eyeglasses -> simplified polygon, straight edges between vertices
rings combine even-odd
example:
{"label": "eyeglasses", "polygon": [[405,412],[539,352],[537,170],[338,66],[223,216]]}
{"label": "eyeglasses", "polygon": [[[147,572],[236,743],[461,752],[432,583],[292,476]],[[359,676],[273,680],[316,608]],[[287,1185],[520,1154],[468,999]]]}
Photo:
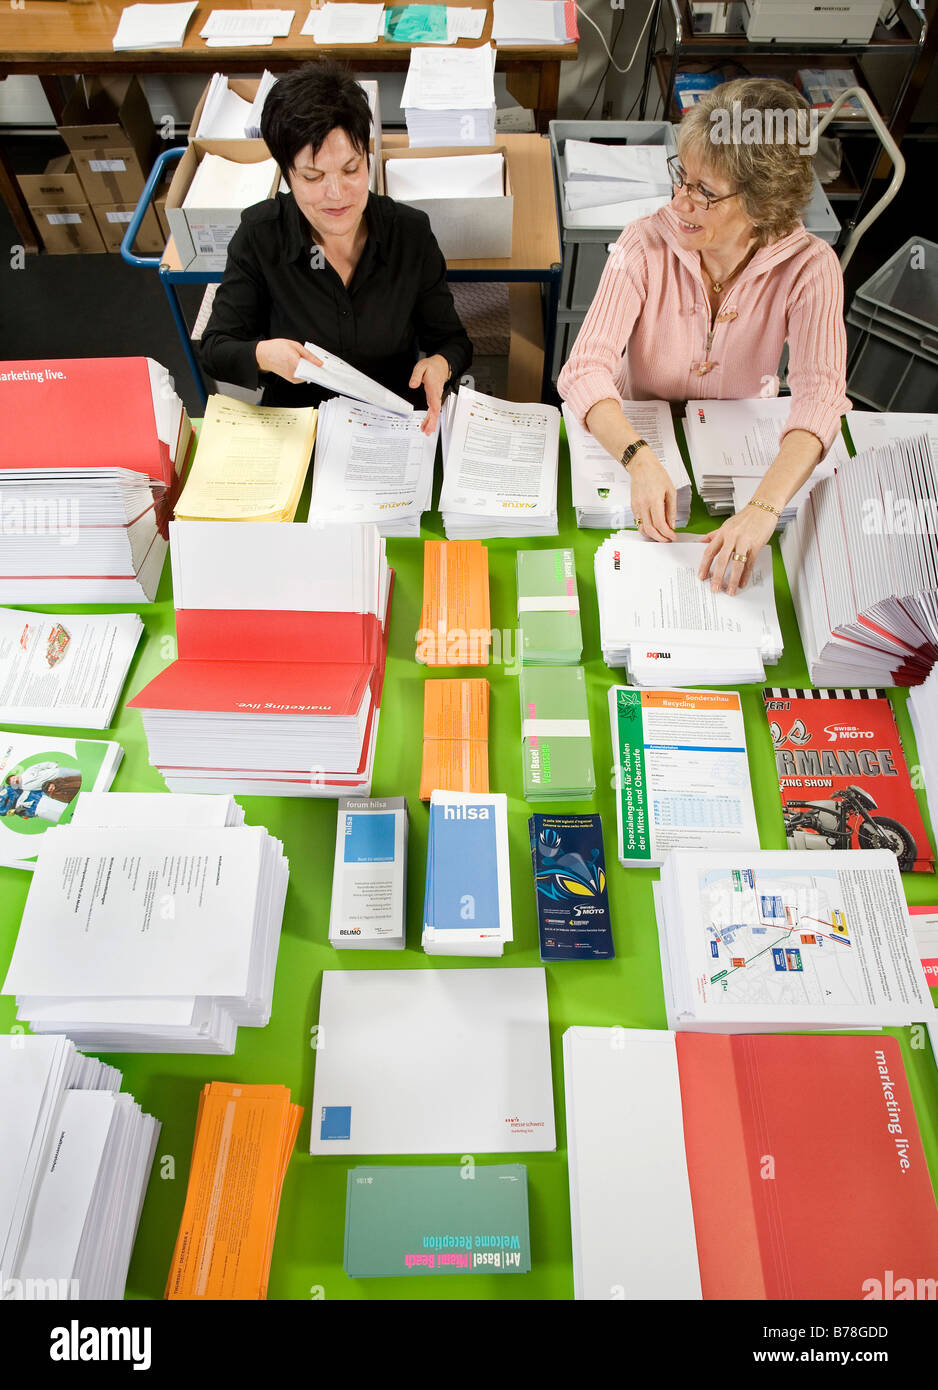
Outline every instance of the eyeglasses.
{"label": "eyeglasses", "polygon": [[696,207],[709,210],[713,205],[736,195],[736,191],[723,195],[714,195],[710,193],[699,183],[692,183],[688,181],[686,172],[681,165],[677,156],[670,156],[667,161],[668,167],[674,190],[683,189]]}

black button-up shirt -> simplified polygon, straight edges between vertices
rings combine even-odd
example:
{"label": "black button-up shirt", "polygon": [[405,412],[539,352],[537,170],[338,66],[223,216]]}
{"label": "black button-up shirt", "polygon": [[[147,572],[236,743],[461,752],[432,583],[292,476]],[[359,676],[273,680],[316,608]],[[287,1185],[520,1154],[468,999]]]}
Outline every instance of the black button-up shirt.
{"label": "black button-up shirt", "polygon": [[445,261],[424,212],[370,192],[366,209],[367,241],[348,287],[322,254],[292,194],[282,194],[246,209],[229,246],[227,264],[202,341],[200,356],[206,371],[215,379],[254,388],[263,383],[265,405],[315,405],[330,393],[308,384],[291,385],[276,375],[260,373],[254,352],[259,341],[281,338],[320,345],[420,407],[427,405],[424,390],[411,391],[407,385],[420,349],[428,355],[441,354],[450,364],[454,382],[468,368],[473,350],[457,314],[445,276]]}

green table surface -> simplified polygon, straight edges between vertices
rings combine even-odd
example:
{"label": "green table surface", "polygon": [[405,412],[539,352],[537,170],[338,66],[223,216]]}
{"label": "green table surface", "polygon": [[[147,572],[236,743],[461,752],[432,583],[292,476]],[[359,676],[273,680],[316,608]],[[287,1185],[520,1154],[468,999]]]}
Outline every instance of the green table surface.
{"label": "green table surface", "polygon": [[[199,1091],[208,1080],[285,1084],[306,1110],[284,1187],[269,1284],[270,1299],[571,1299],[573,1290],[561,1039],[572,1025],[666,1027],[652,889],[655,870],[623,869],[617,862],[612,750],[606,701],[609,685],[626,682],[623,670],[609,670],[602,660],[592,558],[605,533],[575,529],[566,445],[562,438],[558,503],[561,526],[558,538],[488,541],[492,622],[501,635],[503,664],[461,670],[463,675],[485,675],[491,682],[489,766],[491,789],[508,795],[514,941],[501,960],[430,959],[419,948],[429,813],[418,798],[424,681],[458,673],[421,667],[413,660],[422,600],[422,540],[389,539],[388,556],[396,572],[387,667],[372,793],[406,796],[409,805],[408,948],[404,952],[334,951],[327,939],[336,821],[335,800],[240,798],[249,824],[261,824],[282,840],[291,868],[270,1024],[264,1029],[241,1028],[233,1057],[113,1054],[126,1090],[163,1123],[126,1287],[130,1299],[161,1299],[184,1202]],[[517,667],[515,554],[519,547],[553,548],[562,545],[575,549],[597,790],[594,801],[560,808],[602,814],[616,958],[613,962],[554,963],[546,967],[558,1150],[521,1156],[529,1172],[532,1272],[526,1275],[468,1275],[352,1281],[342,1268],[347,1170],[358,1162],[441,1163],[446,1157],[312,1158],[307,1150],[322,970],[508,968],[540,965],[527,824],[534,807],[523,800]],[[741,687],[753,788],[762,848],[786,847],[772,746],[758,686]],[[923,1029],[892,1030],[900,1041],[933,1180],[938,1180],[938,1072]],[[170,568],[167,561],[157,602],[138,609],[146,627],[123,695],[128,699],[176,656]],[[110,733],[126,750],[113,790],[165,793],[164,781],[150,765],[140,715],[121,706]],[[785,652],[765,683],[782,687],[810,684],[785,573],[775,542],[775,581]],[[6,972],[31,878],[28,872],[0,868],[0,971]],[[938,903],[934,875],[908,874],[903,879],[910,904]],[[892,694],[909,766],[919,763],[902,690]],[[695,499],[689,530],[702,533],[718,524]],[[1,996],[0,1031],[16,1027],[15,1000]],[[443,537],[441,517],[428,512],[424,537]],[[83,608],[59,606],[44,611],[81,612]],[[505,1156],[484,1155],[479,1162],[503,1162]],[[928,825],[925,795],[918,790],[919,803]],[[309,483],[298,516],[306,517]]]}

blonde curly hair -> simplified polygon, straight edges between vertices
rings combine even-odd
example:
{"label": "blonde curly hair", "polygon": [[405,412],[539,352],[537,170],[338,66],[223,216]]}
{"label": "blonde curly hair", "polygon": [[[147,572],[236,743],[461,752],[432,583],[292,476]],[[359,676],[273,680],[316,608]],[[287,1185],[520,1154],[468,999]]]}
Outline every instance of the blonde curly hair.
{"label": "blonde curly hair", "polygon": [[678,152],[691,150],[708,169],[735,187],[760,243],[766,244],[790,233],[800,221],[811,196],[813,179],[811,107],[793,87],[777,79],[745,78],[727,82],[709,92],[686,113],[678,129]]}

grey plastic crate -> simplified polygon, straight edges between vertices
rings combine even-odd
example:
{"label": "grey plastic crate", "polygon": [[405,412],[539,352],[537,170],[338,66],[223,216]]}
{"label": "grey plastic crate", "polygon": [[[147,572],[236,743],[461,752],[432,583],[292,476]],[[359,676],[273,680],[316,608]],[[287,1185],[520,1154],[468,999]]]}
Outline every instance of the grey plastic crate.
{"label": "grey plastic crate", "polygon": [[933,412],[938,410],[938,364],[895,344],[876,334],[867,331],[852,363],[847,385],[847,393],[854,401],[868,405],[877,410],[922,411]]}
{"label": "grey plastic crate", "polygon": [[620,143],[639,145],[663,145],[672,153],[676,152],[674,129],[670,123],[661,121],[602,121],[556,120],[549,123],[553,167],[564,242],[599,242],[605,244],[616,239],[622,227],[598,228],[571,227],[567,225],[567,215],[563,197],[563,187],[566,175],[564,152],[567,139],[594,141],[601,144]]}
{"label": "grey plastic crate", "polygon": [[932,352],[938,350],[938,244],[921,237],[911,237],[856,293],[854,308],[869,315],[876,323],[919,340]]}
{"label": "grey plastic crate", "polygon": [[846,314],[846,323],[859,331],[853,341],[855,347],[869,334],[879,338],[913,356],[920,357],[938,367],[938,339],[913,338],[911,335],[884,323],[859,307],[856,300]]}

